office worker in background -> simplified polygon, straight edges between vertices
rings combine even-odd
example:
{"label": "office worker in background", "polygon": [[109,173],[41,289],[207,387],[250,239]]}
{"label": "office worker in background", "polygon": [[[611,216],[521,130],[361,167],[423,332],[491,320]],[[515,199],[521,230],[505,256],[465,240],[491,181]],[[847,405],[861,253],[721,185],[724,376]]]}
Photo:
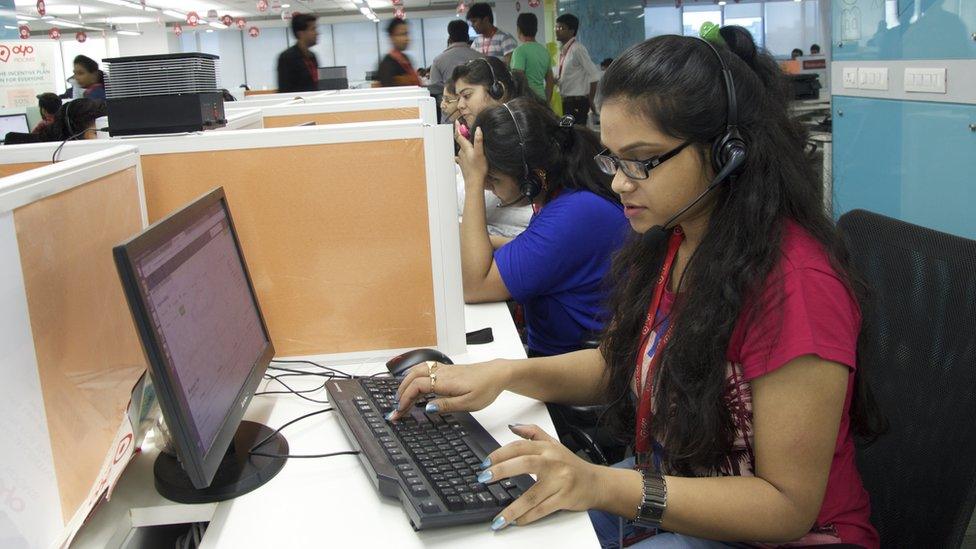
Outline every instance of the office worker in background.
{"label": "office worker in background", "polygon": [[378,67],[376,78],[379,82],[380,87],[415,86],[421,85],[420,79],[410,60],[404,52],[409,46],[410,41],[408,24],[402,19],[392,18],[386,28],[391,44],[391,50],[381,61]]}
{"label": "office worker in background", "polygon": [[457,106],[458,100],[455,87],[453,80],[448,80],[445,85],[440,103],[441,115],[441,119],[442,123],[448,123],[452,124],[460,117]]}
{"label": "office worker in background", "polygon": [[810,47],[810,55],[820,55],[821,53],[821,47],[817,44],[812,44]]}
{"label": "office worker in background", "polygon": [[487,57],[496,57],[503,60],[506,65],[510,63],[512,53],[518,45],[515,38],[511,35],[495,27],[492,8],[486,3],[480,2],[472,5],[469,9],[466,17],[475,31],[478,35],[470,47],[476,51]]}
{"label": "office worker in background", "polygon": [[73,75],[77,83],[83,90],[83,97],[88,99],[99,100],[105,100],[106,96],[104,84],[104,73],[100,70],[97,62],[87,56],[79,55],[73,59]]}
{"label": "office worker in background", "polygon": [[39,134],[48,126],[53,123],[59,110],[62,105],[62,100],[56,93],[47,92],[37,95],[39,109],[41,116],[41,120],[33,129],[31,133]]}
{"label": "office worker in background", "polygon": [[107,114],[105,101],[85,98],[80,98],[63,104],[58,111],[52,123],[44,128],[39,132],[40,140],[45,142],[70,140],[93,139],[97,138],[95,123],[96,119]]}
{"label": "office worker in background", "polygon": [[453,19],[448,25],[448,47],[434,59],[431,65],[429,90],[432,96],[437,97],[444,93],[445,82],[451,78],[453,72],[456,67],[483,55],[470,48],[468,41],[469,24],[461,19]]}
{"label": "office worker in background", "polygon": [[279,55],[276,68],[278,85],[277,89],[279,93],[318,91],[318,63],[317,58],[310,48],[316,45],[318,37],[317,20],[315,15],[304,13],[297,13],[291,19],[291,29],[296,41],[295,45],[288,48]]}
{"label": "office worker in background", "polygon": [[[609,268],[611,255],[621,246],[629,232],[619,199],[610,188],[610,177],[599,171],[592,159],[600,150],[597,134],[559,118],[541,102],[525,96],[482,111],[474,122],[474,143],[457,134],[460,147],[458,158],[467,188],[461,228],[461,260],[465,302],[474,303],[513,299],[523,305],[530,356],[548,356],[577,350],[601,331],[606,318],[604,303],[607,296],[603,280]],[[485,204],[481,190],[487,187],[505,206],[530,204],[535,212],[526,231],[498,247],[486,230]]]}
{"label": "office worker in background", "polygon": [[597,83],[600,78],[600,73],[591,58],[585,46],[578,41],[576,36],[579,29],[579,18],[567,12],[556,19],[555,29],[557,40],[562,44],[559,54],[556,76],[560,91],[564,114],[573,116],[576,124],[586,125],[588,113],[594,104]]}
{"label": "office worker in background", "polygon": [[[637,235],[616,257],[611,274],[610,318],[599,348],[544,359],[500,360],[469,366],[439,365],[432,408],[442,412],[483,409],[506,389],[547,402],[608,405],[608,423],[635,446],[640,466],[629,460],[610,468],[586,463],[536,426],[514,426],[512,430],[525,439],[490,454],[481,481],[497,481],[523,472],[537,475],[537,484],[496,517],[493,530],[515,523],[522,527],[560,509],[588,510],[603,546],[615,547],[620,535],[638,547],[725,547],[724,541],[806,546],[843,543],[873,549],[880,543],[870,520],[870,502],[856,467],[853,434],[878,432],[877,411],[861,376],[856,376],[860,286],[848,270],[847,251],[822,203],[823,187],[804,154],[805,131],[790,118],[781,73],[770,55],[757,49],[747,29],[725,26],[716,49],[694,37],[660,36],[636,45],[617,58],[604,77],[601,168],[614,173],[613,186]],[[414,368],[400,387],[400,409],[406,409],[431,386],[426,365]],[[738,113],[733,120],[720,59],[730,68]]]}
{"label": "office worker in background", "polygon": [[547,102],[551,99],[554,82],[551,69],[551,61],[548,50],[541,44],[536,41],[538,26],[537,17],[531,13],[523,13],[518,16],[516,23],[518,38],[521,43],[514,51],[511,58],[510,68],[514,71],[518,70],[524,73],[530,87],[537,96]]}
{"label": "office worker in background", "polygon": [[[533,96],[522,73],[512,73],[501,60],[495,57],[481,57],[455,68],[452,77],[457,95],[457,111],[462,134],[470,136],[470,129],[479,114],[487,108],[498,105],[521,96]],[[505,206],[499,198],[487,190],[483,190],[489,234],[496,245],[500,245],[524,231],[532,215],[532,209],[527,203]],[[456,175],[459,214],[463,215],[467,188],[462,171],[458,167]]]}

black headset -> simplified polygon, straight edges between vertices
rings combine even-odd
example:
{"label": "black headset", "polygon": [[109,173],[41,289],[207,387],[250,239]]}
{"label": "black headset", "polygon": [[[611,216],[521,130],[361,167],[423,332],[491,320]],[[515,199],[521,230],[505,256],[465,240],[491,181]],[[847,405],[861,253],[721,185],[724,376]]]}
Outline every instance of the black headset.
{"label": "black headset", "polygon": [[482,57],[480,58],[476,58],[470,61],[471,62],[481,61],[485,62],[489,69],[491,74],[492,82],[487,89],[488,95],[495,100],[501,100],[505,94],[505,86],[497,79],[496,74],[492,65],[487,58]]}
{"label": "black headset", "polygon": [[73,101],[68,101],[65,105],[64,114],[66,125],[68,132],[69,137],[74,134],[73,133],[70,116],[70,106]]}
{"label": "black headset", "polygon": [[514,113],[507,103],[502,103],[511,116],[518,136],[522,159],[523,167],[523,173],[519,181],[519,189],[520,197],[516,200],[506,203],[500,205],[500,207],[507,207],[519,203],[524,199],[530,202],[542,192],[543,185],[538,176],[530,170],[527,159],[524,136]]}
{"label": "black headset", "polygon": [[715,46],[707,40],[699,37],[715,55],[720,63],[727,96],[728,105],[726,127],[725,132],[713,142],[711,154],[713,166],[717,174],[723,177],[715,179],[719,182],[737,174],[742,168],[746,155],[746,145],[737,127],[738,117],[735,89],[732,74],[725,61]]}

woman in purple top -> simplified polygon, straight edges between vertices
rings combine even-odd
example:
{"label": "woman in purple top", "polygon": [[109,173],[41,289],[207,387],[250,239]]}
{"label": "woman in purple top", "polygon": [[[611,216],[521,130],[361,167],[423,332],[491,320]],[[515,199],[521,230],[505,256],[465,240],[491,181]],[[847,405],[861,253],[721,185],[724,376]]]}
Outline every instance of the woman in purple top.
{"label": "woman in purple top", "polygon": [[[465,301],[472,303],[514,299],[524,306],[530,355],[552,355],[577,350],[603,328],[606,291],[603,282],[613,252],[621,246],[630,230],[618,197],[610,189],[610,178],[598,170],[592,158],[600,151],[599,138],[589,130],[572,124],[570,119],[559,120],[549,109],[530,99],[521,98],[480,112],[473,126],[473,142],[457,134],[460,150],[458,158],[467,188],[461,227],[462,269]],[[492,239],[486,230],[484,188],[499,196],[501,207],[531,204],[535,212],[526,230],[512,240]]]}

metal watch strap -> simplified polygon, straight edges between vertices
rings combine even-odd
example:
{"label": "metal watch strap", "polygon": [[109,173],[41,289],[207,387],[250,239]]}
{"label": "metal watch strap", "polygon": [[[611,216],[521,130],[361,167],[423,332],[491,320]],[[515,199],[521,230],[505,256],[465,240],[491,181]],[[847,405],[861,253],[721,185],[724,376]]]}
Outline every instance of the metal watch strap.
{"label": "metal watch strap", "polygon": [[635,524],[642,527],[656,528],[660,526],[667,502],[667,488],[663,477],[660,473],[644,471],[643,476],[643,498],[637,509],[637,513],[634,519]]}

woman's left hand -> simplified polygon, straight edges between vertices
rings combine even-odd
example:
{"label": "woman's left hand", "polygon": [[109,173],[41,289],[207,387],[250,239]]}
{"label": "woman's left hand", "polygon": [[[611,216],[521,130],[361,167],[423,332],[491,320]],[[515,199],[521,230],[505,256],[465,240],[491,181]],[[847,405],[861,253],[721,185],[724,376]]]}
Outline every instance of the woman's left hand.
{"label": "woman's left hand", "polygon": [[456,161],[461,169],[467,190],[476,189],[483,192],[488,169],[488,165],[484,152],[482,131],[479,127],[475,132],[473,142],[460,134],[460,121],[455,121],[455,139],[460,149],[456,157]]}
{"label": "woman's left hand", "polygon": [[537,476],[536,483],[497,516],[491,526],[494,531],[512,524],[523,526],[560,510],[584,511],[594,507],[601,487],[598,479],[601,468],[580,458],[536,425],[516,425],[509,428],[516,434],[526,439],[505,445],[488,456],[491,465],[485,472],[491,473],[490,483],[523,474],[532,474]]}

